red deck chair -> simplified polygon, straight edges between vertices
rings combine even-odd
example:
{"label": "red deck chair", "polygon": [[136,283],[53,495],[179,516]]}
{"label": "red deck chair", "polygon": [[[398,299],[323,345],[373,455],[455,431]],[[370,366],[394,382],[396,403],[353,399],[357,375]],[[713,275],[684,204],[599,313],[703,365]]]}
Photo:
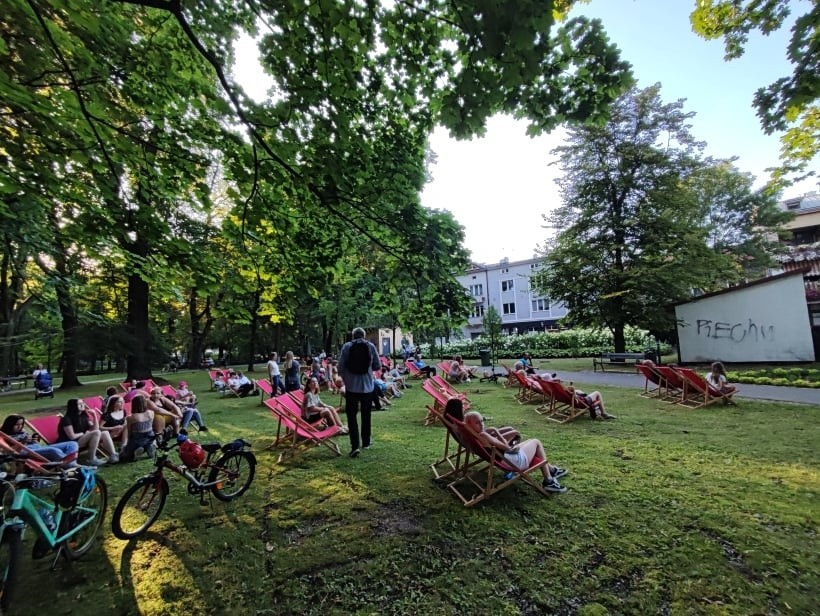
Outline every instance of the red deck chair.
{"label": "red deck chair", "polygon": [[[468,464],[447,487],[459,498],[466,507],[470,507],[490,497],[494,494],[520,481],[525,482],[545,496],[551,496],[542,486],[540,468],[548,463],[546,459],[534,458],[526,470],[519,470],[508,463],[501,452],[494,448],[486,447],[466,424],[450,417],[445,425],[452,432],[454,438],[463,445],[466,451],[477,459],[476,464]],[[531,475],[537,472],[535,480]],[[507,475],[511,479],[504,479]]]}
{"label": "red deck chair", "polygon": [[424,374],[414,363],[410,361],[406,361],[405,364],[407,370],[410,377],[416,379],[421,379],[426,378]]}
{"label": "red deck chair", "polygon": [[36,474],[48,474],[62,466],[74,462],[77,458],[77,454],[71,454],[64,457],[59,461],[51,461],[27,446],[20,443],[4,433],[0,432],[0,451],[5,451],[11,453],[22,454],[26,456],[25,460],[19,460],[29,472]]}
{"label": "red deck chair", "polygon": [[646,397],[656,397],[661,398],[666,387],[663,375],[654,367],[637,363],[636,368],[637,372],[645,377],[645,386],[643,391],[639,395]]}
{"label": "red deck chair", "polygon": [[268,398],[274,397],[273,388],[271,382],[267,379],[256,379],[255,384],[257,389],[262,392],[260,395],[260,405],[264,404],[265,396],[266,394]]}
{"label": "red deck chair", "polygon": [[443,414],[445,406],[450,397],[435,386],[430,379],[426,379],[422,384],[422,389],[431,396],[432,402],[426,406],[427,412],[424,421],[424,426],[432,425],[439,423],[441,415]]}
{"label": "red deck chair", "polygon": [[672,366],[657,366],[655,368],[662,377],[665,387],[662,393],[662,398],[668,401],[679,402],[683,400],[685,384],[681,375]]}
{"label": "red deck chair", "polygon": [[550,407],[543,413],[547,419],[560,423],[567,423],[576,419],[580,416],[589,413],[589,405],[583,397],[576,395],[575,391],[571,391],[559,381],[544,381],[544,386],[550,390]]}
{"label": "red deck chair", "polygon": [[286,405],[285,396],[266,399],[265,403],[278,421],[277,435],[275,440],[267,449],[282,445],[287,448],[279,454],[278,462],[282,463],[286,458],[293,458],[318,445],[323,445],[339,456],[341,451],[337,443],[330,440],[339,433],[339,426],[332,426],[319,430],[309,423],[302,419],[300,415],[293,413]]}
{"label": "red deck chair", "polygon": [[726,404],[735,404],[732,398],[736,391],[728,392],[723,392],[719,389],[715,387],[699,374],[690,368],[677,367],[676,370],[681,376],[684,382],[684,393],[679,404],[692,408],[701,408],[722,401]]}
{"label": "red deck chair", "polygon": [[25,419],[25,424],[34,432],[39,435],[44,442],[48,444],[56,443],[59,439],[58,426],[63,415],[57,414],[48,416],[34,417]]}

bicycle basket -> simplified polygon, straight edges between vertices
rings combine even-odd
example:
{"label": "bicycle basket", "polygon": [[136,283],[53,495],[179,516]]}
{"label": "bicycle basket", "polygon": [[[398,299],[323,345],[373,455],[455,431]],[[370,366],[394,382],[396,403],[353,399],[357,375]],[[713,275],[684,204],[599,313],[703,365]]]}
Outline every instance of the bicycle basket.
{"label": "bicycle basket", "polygon": [[80,468],[74,473],[61,479],[60,487],[55,497],[55,501],[60,508],[67,509],[71,509],[90,495],[94,488],[96,483],[94,472],[88,469]]}

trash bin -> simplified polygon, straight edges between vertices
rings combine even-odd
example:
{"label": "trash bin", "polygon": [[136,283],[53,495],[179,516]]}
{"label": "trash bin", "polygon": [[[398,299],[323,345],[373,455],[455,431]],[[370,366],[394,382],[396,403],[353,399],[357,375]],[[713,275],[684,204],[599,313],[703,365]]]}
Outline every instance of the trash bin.
{"label": "trash bin", "polygon": [[479,351],[481,362],[481,367],[486,367],[491,366],[490,357],[490,349],[481,349]]}

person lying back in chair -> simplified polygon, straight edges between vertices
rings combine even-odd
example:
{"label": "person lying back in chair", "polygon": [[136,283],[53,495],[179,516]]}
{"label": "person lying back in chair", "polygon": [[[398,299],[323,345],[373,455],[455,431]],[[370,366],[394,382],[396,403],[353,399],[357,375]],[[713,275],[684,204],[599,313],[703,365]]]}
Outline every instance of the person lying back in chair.
{"label": "person lying back in chair", "polygon": [[[538,439],[528,439],[513,447],[505,441],[493,436],[485,429],[482,416],[477,411],[471,411],[465,414],[465,423],[477,436],[484,445],[495,448],[502,452],[507,463],[522,471],[528,469],[532,461],[536,457],[546,460],[546,454],[542,444]],[[566,492],[567,488],[560,485],[557,478],[567,474],[566,470],[547,463],[540,467],[543,477],[542,485],[545,490],[552,492]]]}
{"label": "person lying back in chair", "polygon": [[588,394],[572,386],[572,381],[567,388],[568,391],[585,400],[589,408],[590,418],[594,420],[599,419],[605,420],[608,419],[616,419],[617,417],[606,412],[604,405],[602,396],[600,392],[594,391]]}

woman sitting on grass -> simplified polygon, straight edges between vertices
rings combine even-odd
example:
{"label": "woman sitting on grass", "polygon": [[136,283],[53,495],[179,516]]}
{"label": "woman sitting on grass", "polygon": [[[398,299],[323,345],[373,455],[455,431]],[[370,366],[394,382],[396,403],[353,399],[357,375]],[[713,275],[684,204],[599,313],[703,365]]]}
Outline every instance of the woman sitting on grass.
{"label": "woman sitting on grass", "polygon": [[323,419],[327,426],[339,426],[341,434],[347,434],[348,429],[341,423],[337,409],[323,402],[320,397],[319,392],[319,384],[317,378],[310,378],[307,382],[304,389],[304,398],[302,404],[302,418],[306,421],[313,424]]}
{"label": "woman sitting on grass", "polygon": [[121,453],[123,461],[131,461],[146,454],[152,457],[156,449],[154,426],[154,412],[148,408],[148,399],[141,396],[132,401],[131,413],[126,422],[128,433],[128,441]]}
{"label": "woman sitting on grass", "polygon": [[114,395],[109,397],[102,415],[101,430],[108,432],[113,440],[121,439],[121,447],[125,447],[127,443],[128,435],[126,427],[126,414],[124,408],[124,399],[120,396]]}
{"label": "woman sitting on grass", "polygon": [[73,398],[68,400],[66,410],[66,415],[60,419],[58,426],[58,442],[76,442],[80,448],[87,447],[88,451],[87,464],[97,466],[105,464],[105,460],[97,457],[97,453],[100,448],[108,457],[108,461],[113,464],[118,462],[119,458],[110,434],[100,429],[96,413],[91,413],[91,417],[86,411],[87,407],[82,399]]}

